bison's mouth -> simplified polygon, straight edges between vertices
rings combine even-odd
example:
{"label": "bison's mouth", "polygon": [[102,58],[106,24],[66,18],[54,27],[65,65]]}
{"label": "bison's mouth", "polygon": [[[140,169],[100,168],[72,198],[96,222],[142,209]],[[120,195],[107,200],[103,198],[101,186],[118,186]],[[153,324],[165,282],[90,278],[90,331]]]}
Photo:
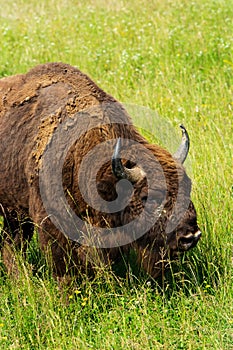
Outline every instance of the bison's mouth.
{"label": "bison's mouth", "polygon": [[194,233],[191,233],[191,232],[183,236],[179,237],[178,242],[178,249],[184,251],[186,251],[194,247],[195,247],[201,236],[201,231],[199,230]]}

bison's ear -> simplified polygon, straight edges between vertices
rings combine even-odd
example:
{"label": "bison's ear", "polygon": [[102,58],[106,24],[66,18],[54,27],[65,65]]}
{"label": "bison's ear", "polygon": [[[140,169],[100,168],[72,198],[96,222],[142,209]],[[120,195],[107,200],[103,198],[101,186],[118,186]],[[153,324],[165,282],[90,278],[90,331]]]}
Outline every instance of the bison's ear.
{"label": "bison's ear", "polygon": [[144,171],[140,167],[136,166],[132,168],[127,168],[127,166],[124,166],[122,162],[120,154],[121,152],[121,138],[118,138],[115,146],[114,151],[112,158],[112,171],[114,175],[117,179],[126,179],[132,183],[134,183],[143,179],[146,175]]}

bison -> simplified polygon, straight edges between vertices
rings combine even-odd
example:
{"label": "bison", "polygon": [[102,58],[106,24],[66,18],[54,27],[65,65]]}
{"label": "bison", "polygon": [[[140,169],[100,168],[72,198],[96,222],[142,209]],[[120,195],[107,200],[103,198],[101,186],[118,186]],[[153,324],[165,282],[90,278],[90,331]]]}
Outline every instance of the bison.
{"label": "bison", "polygon": [[138,262],[148,274],[155,278],[160,275],[168,260],[195,246],[201,235],[197,222],[196,211],[190,198],[191,182],[182,165],[188,155],[189,141],[188,133],[182,125],[182,140],[178,151],[172,156],[168,151],[157,145],[148,143],[135,127],[123,106],[116,100],[96,85],[89,77],[70,65],[61,63],[49,63],[37,66],[25,74],[2,78],[0,82],[0,152],[1,156],[0,169],[0,214],[4,219],[4,226],[2,232],[2,257],[7,270],[10,274],[15,268],[15,248],[25,251],[36,227],[38,231],[40,247],[45,254],[51,258],[54,275],[59,278],[84,272],[93,273],[100,264],[108,265],[121,259],[123,254],[127,256],[131,250],[135,250]]}

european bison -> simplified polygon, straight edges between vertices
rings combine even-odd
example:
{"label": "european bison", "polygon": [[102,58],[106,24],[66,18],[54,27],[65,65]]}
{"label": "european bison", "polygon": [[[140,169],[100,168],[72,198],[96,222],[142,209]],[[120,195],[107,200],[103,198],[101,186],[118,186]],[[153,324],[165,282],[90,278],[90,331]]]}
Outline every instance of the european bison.
{"label": "european bison", "polygon": [[98,264],[111,264],[134,248],[139,262],[152,277],[157,277],[166,263],[166,259],[175,257],[180,252],[186,251],[196,245],[201,234],[197,224],[196,211],[190,198],[191,182],[182,165],[187,155],[189,147],[188,133],[182,125],[182,143],[174,156],[159,146],[149,143],[137,130],[122,105],[102,90],[87,76],[75,68],[63,63],[49,63],[37,66],[26,74],[0,79],[0,152],[1,156],[0,169],[0,213],[4,218],[2,249],[3,261],[9,273],[14,269],[14,247],[24,251],[33,234],[34,227],[38,228],[40,245],[43,251],[51,256],[55,276],[62,277],[74,270],[76,274],[87,270],[92,272]]}

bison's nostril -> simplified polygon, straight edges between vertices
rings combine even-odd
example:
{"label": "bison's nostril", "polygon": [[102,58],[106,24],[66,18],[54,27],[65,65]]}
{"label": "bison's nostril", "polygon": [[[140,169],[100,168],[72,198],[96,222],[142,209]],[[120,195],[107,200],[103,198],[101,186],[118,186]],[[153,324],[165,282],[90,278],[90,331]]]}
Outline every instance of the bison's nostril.
{"label": "bison's nostril", "polygon": [[202,234],[200,230],[199,230],[193,234],[193,236],[195,240],[199,240]]}

